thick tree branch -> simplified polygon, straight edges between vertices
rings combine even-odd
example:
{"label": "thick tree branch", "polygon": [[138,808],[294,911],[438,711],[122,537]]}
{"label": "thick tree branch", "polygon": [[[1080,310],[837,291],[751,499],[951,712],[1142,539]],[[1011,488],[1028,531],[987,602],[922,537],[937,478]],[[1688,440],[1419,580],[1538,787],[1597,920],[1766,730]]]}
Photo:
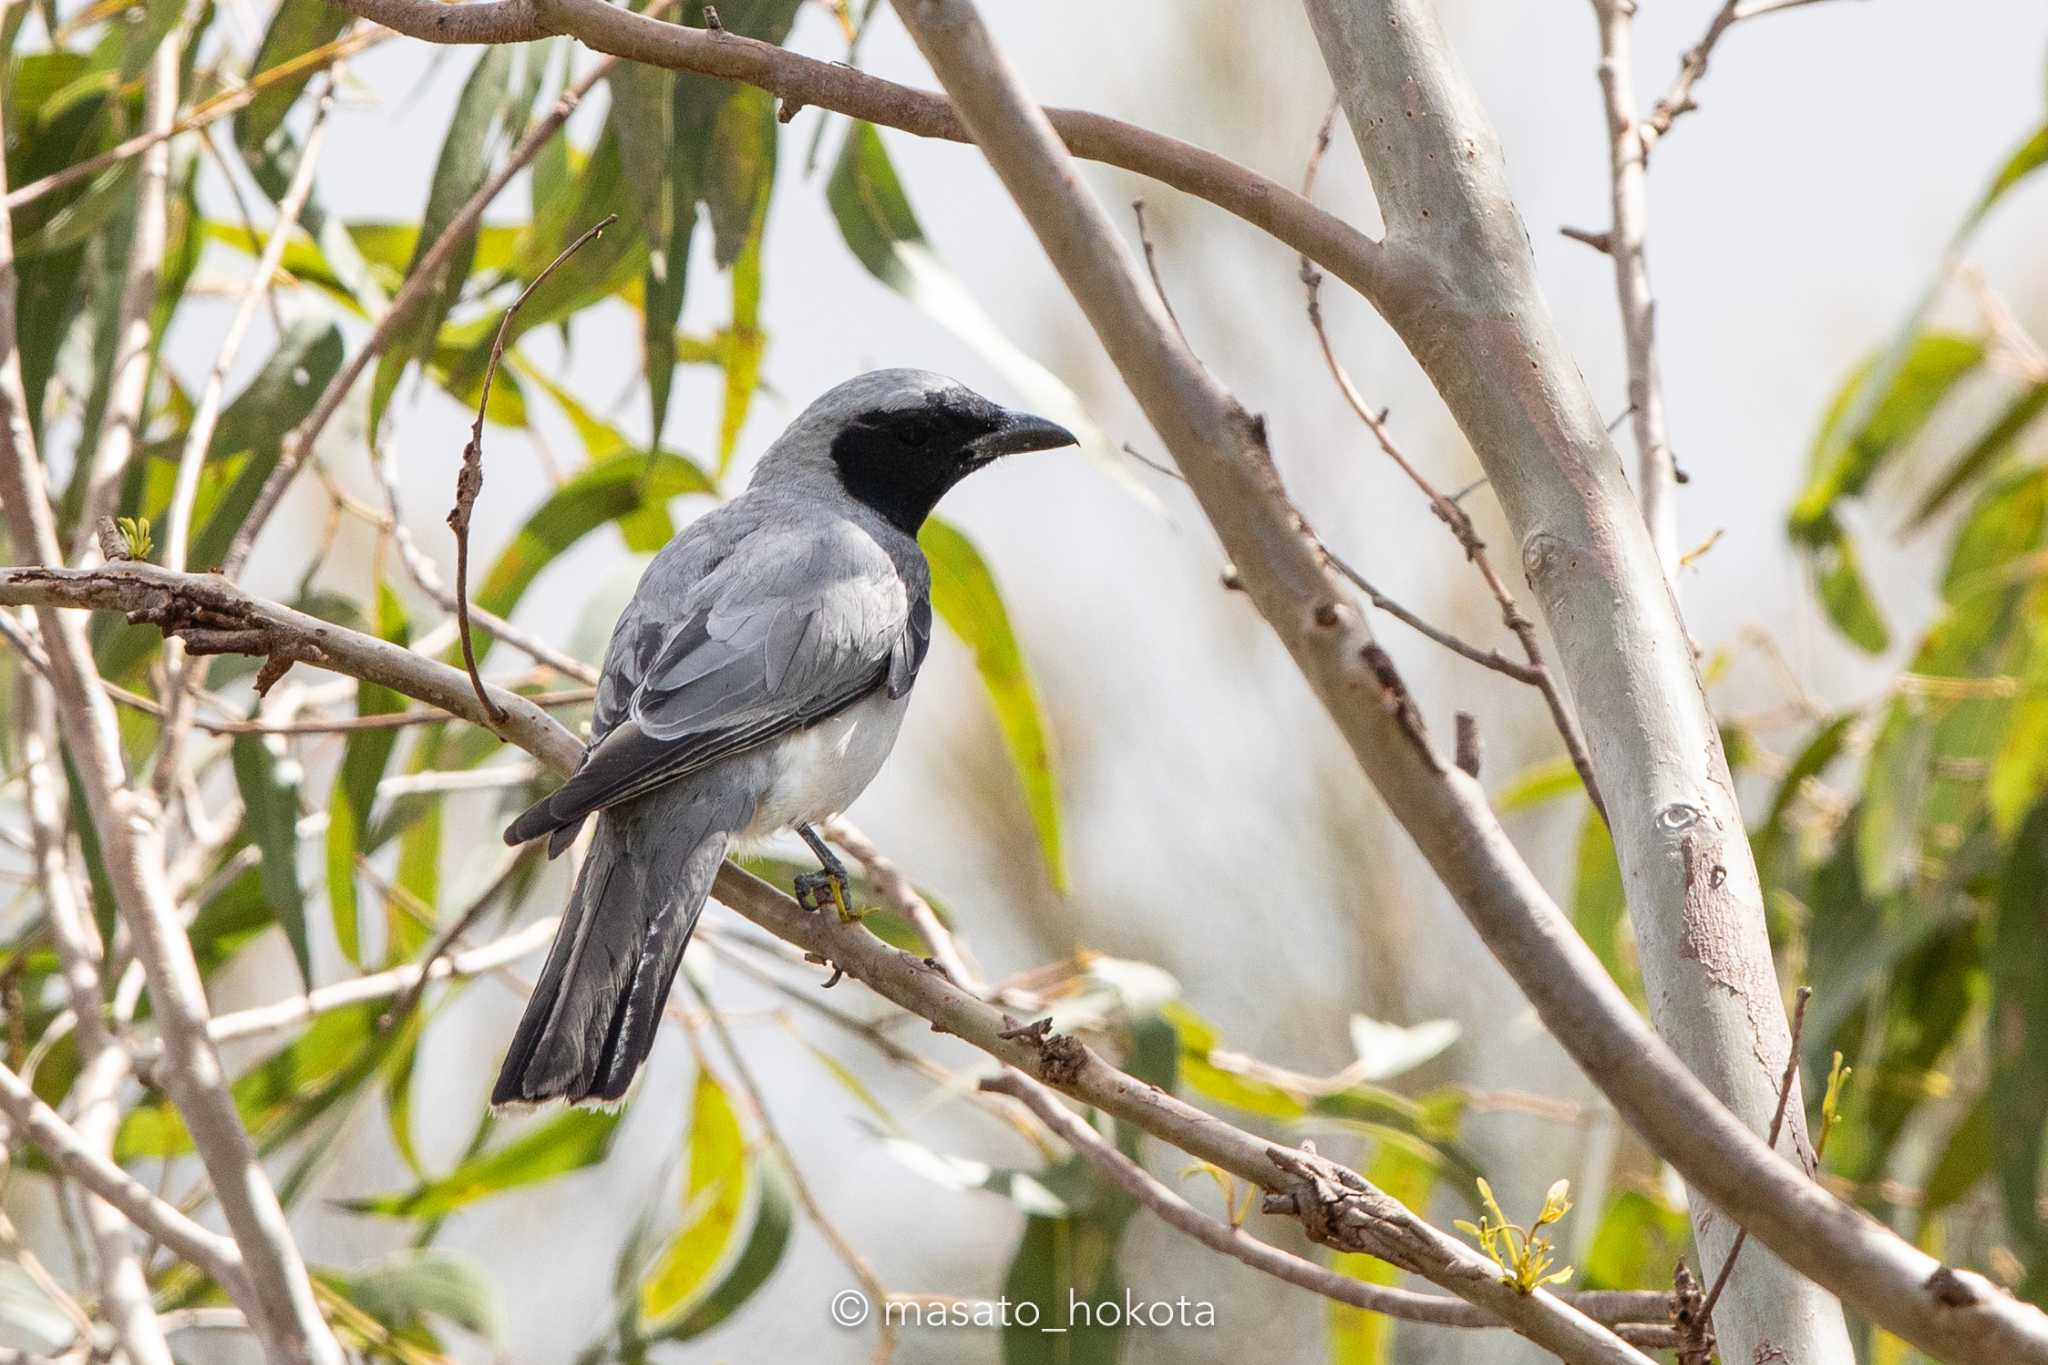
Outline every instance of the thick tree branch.
{"label": "thick tree branch", "polygon": [[[1557,1037],[1655,1148],[1771,1249],[1798,1264],[1900,1334],[1971,1359],[2006,1350],[2012,1359],[2048,1360],[2048,1317],[1947,1270],[1773,1159],[1758,1134],[1729,1116],[1643,1025],[1501,834],[1474,782],[1426,747],[1413,703],[1349,605],[1277,481],[1263,431],[1181,346],[1101,208],[1083,188],[1045,116],[1024,98],[967,4],[945,0],[896,0],[899,12],[1202,503],[1250,596],[1288,647],[1391,808]],[[1501,180],[1492,137],[1451,72],[1430,14],[1404,5],[1368,38],[1347,7],[1323,47],[1340,54],[1355,44],[1402,73],[1385,83],[1390,106],[1354,120],[1360,141],[1389,154],[1373,173],[1391,189],[1387,220],[1405,225],[1443,210],[1426,243],[1454,230],[1476,278],[1445,272],[1443,293],[1377,302],[1411,329],[1410,342],[1462,419],[1490,413],[1552,438],[1528,451],[1468,419],[1467,432],[1499,457],[1511,450],[1544,467],[1519,472],[1505,457],[1488,466],[1512,516],[1551,488],[1550,462],[1563,446],[1594,490],[1610,480],[1623,524],[1597,542],[1568,520],[1525,528],[1526,559],[1578,678],[1629,670],[1621,696],[1631,722],[1690,747],[1647,774],[1628,770],[1638,756],[1611,742],[1623,717],[1605,717],[1608,751],[1594,757],[1609,804],[1645,825],[1616,836],[1639,857],[1649,835],[1662,859],[1693,847],[1698,911],[1673,918],[1708,924],[1746,843],[1674,611],[1600,423],[1553,337],[1527,271],[1527,242]],[[1564,607],[1560,587],[1615,551],[1619,541],[1631,571],[1592,581],[1601,621],[1591,630]],[[1484,289],[1502,269],[1515,275],[1517,312],[1484,308]],[[1619,592],[1622,603],[1625,650],[1617,650],[1609,600]],[[1733,993],[1784,1026],[1775,998]],[[1527,364],[1540,383],[1534,391],[1502,373]],[[1482,189],[1494,195],[1480,212],[1463,198]],[[1350,92],[1353,58],[1346,56],[1338,88]],[[1584,648],[1596,638],[1609,647],[1597,661]],[[1338,6],[1315,6],[1319,30]],[[1591,440],[1583,454],[1562,438]]]}
{"label": "thick tree branch", "polygon": [[[0,567],[0,604],[79,607],[120,612],[183,636],[194,648],[284,658],[383,684],[459,718],[483,725],[487,720],[464,674],[390,642],[346,629],[246,593],[220,575],[178,574],[147,563],[123,562],[83,571]],[[583,746],[529,698],[486,684],[486,693],[507,716],[500,733],[559,770],[571,769],[582,758]]]}
{"label": "thick tree branch", "polygon": [[[1369,170],[1387,227],[1388,248],[1424,254],[1445,286],[1431,300],[1383,300],[1382,311],[1423,366],[1481,460],[1521,547],[1524,569],[1546,614],[1609,812],[1653,1017],[1661,1034],[1720,1101],[1710,1153],[1640,1111],[1645,1095],[1624,1096],[1598,1064],[1587,1069],[1629,1119],[1693,1183],[1692,1220],[1705,1263],[1724,1260],[1738,1223],[1750,1224],[1758,1241],[1857,1308],[1926,1349],[1960,1358],[2048,1359],[2048,1318],[1980,1295],[1981,1319],[1965,1324],[1928,1285],[1936,1268],[1895,1238],[1770,1231],[1760,1220],[1790,1209],[1838,1223],[1845,1214],[1802,1181],[1763,1207],[1755,1181],[1780,1169],[1747,1157],[1753,1187],[1745,1192],[1727,1158],[1758,1150],[1772,1114],[1789,1037],[1763,921],[1761,889],[1715,725],[1665,575],[1598,412],[1549,318],[1493,130],[1448,49],[1428,0],[1307,0],[1309,16]],[[1730,1359],[1778,1350],[1811,1362],[1849,1359],[1840,1310],[1827,1293],[1769,1257],[1746,1256],[1738,1265],[1719,1324]],[[1785,1130],[1804,1168],[1812,1161],[1796,1090]],[[1585,1064],[1591,1060],[1580,1032],[1546,1016],[1554,1034]]]}

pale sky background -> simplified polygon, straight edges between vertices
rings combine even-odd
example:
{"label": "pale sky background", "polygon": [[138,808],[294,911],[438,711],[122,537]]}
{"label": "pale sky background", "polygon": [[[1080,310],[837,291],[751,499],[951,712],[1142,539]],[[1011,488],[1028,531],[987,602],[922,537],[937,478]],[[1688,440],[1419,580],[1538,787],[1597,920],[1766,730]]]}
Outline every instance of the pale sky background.
{"label": "pale sky background", "polygon": [[[893,763],[852,813],[901,864],[947,899],[988,967],[1016,971],[1079,944],[1165,966],[1232,1045],[1298,1070],[1329,1071],[1347,1062],[1346,1015],[1463,1020],[1466,1040],[1426,1076],[1590,1095],[1391,827],[1290,665],[1242,598],[1218,590],[1216,543],[1184,490],[1138,468],[1154,508],[1072,453],[1015,462],[962,487],[944,511],[976,539],[1001,581],[1054,726],[1073,890],[1048,891],[966,652],[941,637]],[[1822,624],[1781,528],[1822,409],[1852,362],[1897,324],[1983,181],[2042,116],[2048,11],[2033,0],[1842,2],[1770,17],[1728,35],[1689,115],[1652,160],[1650,249],[1672,441],[1692,479],[1679,503],[1686,544],[1724,534],[1682,584],[1690,630],[1710,650],[1762,626],[1822,697],[1855,699],[1883,676]],[[1401,601],[1478,639],[1499,634],[1480,585],[1329,384],[1305,321],[1293,254],[1220,211],[1097,166],[1085,176],[1127,228],[1132,195],[1146,197],[1171,297],[1197,351],[1270,428],[1291,492],[1329,542]],[[1208,146],[1293,185],[1329,94],[1304,18],[1291,4],[1123,2],[983,6],[1034,95],[1125,117]],[[1590,7],[1553,2],[1445,5],[1457,50],[1499,127],[1552,310],[1607,410],[1626,404],[1610,263],[1555,230],[1607,225],[1607,156]],[[819,1198],[895,1289],[985,1296],[998,1292],[1019,1221],[998,1199],[942,1189],[896,1165],[856,1121],[854,1103],[739,981],[710,974]],[[662,1040],[608,1165],[456,1216],[442,1242],[478,1255],[501,1288],[515,1361],[556,1361],[586,1343],[604,1311],[618,1240],[675,1161],[691,1066],[678,1038]],[[1017,402],[1003,376],[857,266],[801,164],[818,112],[805,111],[787,136],[765,258],[766,381],[743,441],[744,465],[816,391],[879,364],[934,367]],[[1164,455],[994,178],[970,149],[884,134],[932,243],[1007,333],[1079,391],[1112,440]],[[363,94],[336,112],[321,180],[323,201],[354,219],[415,218],[469,54],[395,40],[354,65]],[[1321,1360],[1321,1304],[1190,1246],[1141,1213],[1129,1227],[1122,1263],[1139,1296],[1216,1300],[1216,1329],[1130,1334],[1129,1361]],[[851,1278],[803,1225],[768,1290],[677,1360],[862,1359],[870,1340],[830,1326],[825,1305]],[[1333,283],[1324,298],[1343,357],[1414,455],[1452,488],[1474,478],[1475,464],[1413,365],[1366,305]],[[1377,622],[1439,735],[1459,708],[1480,714],[1493,786],[1556,749],[1535,696]],[[452,1160],[471,1126],[521,1001],[485,983],[436,1028],[417,1080],[429,1160]],[[634,570],[609,533],[556,564],[527,597],[521,622],[593,653]],[[636,321],[616,306],[579,320],[570,356],[537,338],[530,351],[631,430],[644,431]],[[446,562],[445,512],[468,417],[436,394],[393,418],[414,533]],[[1484,1114],[1467,1123],[1511,1210],[1606,1150],[1580,1130]],[[1971,251],[2024,320],[2048,335],[2048,277],[2038,268],[2048,187],[2014,195]],[[1022,1147],[806,1025],[943,1151],[1027,1163]],[[475,542],[492,553],[546,487],[522,437],[494,431]],[[1648,107],[1708,20],[1714,0],[1645,0],[1637,23],[1640,102]],[[1862,530],[1882,599],[1925,615],[1929,537],[1900,548],[1882,516]],[[321,1191],[339,1198],[406,1184],[370,1105],[353,1153]],[[338,1214],[301,1219],[312,1258],[342,1265],[392,1244],[393,1227]],[[1563,809],[1509,822],[1538,869],[1563,895],[1577,814]],[[684,372],[666,440],[701,454],[716,431],[716,376]],[[1317,198],[1365,227],[1377,222],[1362,169],[1341,130]],[[884,5],[861,57],[877,73],[929,86],[930,76]],[[994,1335],[907,1332],[900,1361],[996,1361]],[[1504,1361],[1512,1342],[1411,1329],[1408,1360]],[[694,267],[685,325],[702,332],[724,319],[728,293],[705,257]],[[1783,699],[1770,672],[1746,654],[1715,702],[1738,709]],[[200,316],[176,335],[171,362],[189,378],[209,364],[222,317]],[[807,8],[792,45],[831,59],[844,50],[823,10]],[[230,1003],[275,998],[278,977],[254,964],[219,993]],[[254,573],[268,588],[301,542],[279,525]],[[371,493],[358,438],[329,450],[344,481]],[[1483,491],[1472,502],[1509,568],[1516,558]],[[445,873],[451,898],[490,870],[458,856]],[[465,797],[459,809],[495,857],[487,804]],[[212,268],[239,280],[247,262],[216,254]],[[574,440],[551,424],[551,448],[573,459]],[[493,216],[524,217],[523,186]],[[310,496],[296,525],[318,529]],[[848,984],[840,1006],[872,1003]]]}

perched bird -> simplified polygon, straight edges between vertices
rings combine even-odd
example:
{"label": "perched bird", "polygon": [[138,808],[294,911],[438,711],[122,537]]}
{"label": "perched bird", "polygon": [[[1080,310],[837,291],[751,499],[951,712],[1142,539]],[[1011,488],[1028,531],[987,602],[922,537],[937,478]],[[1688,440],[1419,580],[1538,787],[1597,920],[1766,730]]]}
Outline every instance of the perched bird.
{"label": "perched bird", "polygon": [[930,569],[914,537],[935,504],[959,480],[1005,455],[1075,444],[1070,432],[1043,418],[1004,409],[953,380],[927,372],[897,368],[858,376],[818,397],[765,453],[745,493],[690,525],[654,557],[615,627],[605,655],[585,760],[564,785],[517,817],[504,834],[513,846],[546,835],[551,858],[570,845],[593,812],[598,824],[544,968],[515,1034],[492,1095],[493,1105],[619,1101],[650,1052],[666,997],[721,860],[732,844],[793,827],[818,858],[822,871],[797,878],[798,899],[848,915],[846,873],[811,824],[848,806],[872,780],[892,748],[931,635]]}

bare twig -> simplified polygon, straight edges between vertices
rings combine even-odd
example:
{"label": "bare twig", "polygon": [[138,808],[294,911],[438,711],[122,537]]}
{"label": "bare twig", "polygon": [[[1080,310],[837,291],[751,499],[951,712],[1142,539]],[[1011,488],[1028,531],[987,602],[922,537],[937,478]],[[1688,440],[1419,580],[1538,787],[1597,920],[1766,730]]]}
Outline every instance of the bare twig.
{"label": "bare twig", "polygon": [[[663,22],[596,0],[487,0],[452,7],[430,0],[344,0],[343,8],[424,41],[459,44],[527,41],[565,33],[595,50],[659,67],[716,76],[754,86],[795,105],[818,107],[917,136],[964,142],[969,136],[944,96],[883,80],[849,65],[818,60],[729,31],[717,34]],[[1087,111],[1052,109],[1045,111],[1074,155],[1137,173],[1215,204],[1307,254],[1346,282],[1368,294],[1403,283],[1403,271],[1368,238],[1335,216],[1316,209],[1284,187],[1222,156],[1140,127]]]}
{"label": "bare twig", "polygon": [[1156,250],[1146,224],[1144,199],[1133,199],[1131,206],[1140,240],[1146,268],[1161,305],[1183,344],[1187,344],[1186,334],[1178,319],[1159,271]]}
{"label": "bare twig", "polygon": [[[456,611],[456,597],[441,577],[436,565],[419,546],[404,518],[396,462],[389,442],[372,441],[371,467],[384,491],[389,516],[384,520],[403,564],[412,580],[450,614]],[[467,607],[472,623],[500,641],[564,675],[594,686],[600,671],[473,602]]]}
{"label": "bare twig", "polygon": [[1639,124],[1635,116],[1633,68],[1633,0],[1592,0],[1600,35],[1599,75],[1608,132],[1612,221],[1602,246],[1613,262],[1624,341],[1630,415],[1637,454],[1636,494],[1666,578],[1675,582],[1681,552],[1675,502],[1677,471],[1669,443],[1655,347],[1656,306],[1649,282],[1646,249],[1648,210],[1645,175],[1655,116]]}
{"label": "bare twig", "polygon": [[477,667],[471,633],[467,587],[470,518],[483,481],[483,435],[490,390],[503,356],[512,323],[530,296],[571,256],[618,220],[615,212],[587,228],[528,283],[504,313],[496,332],[482,379],[477,412],[463,456],[456,486],[456,501],[446,520],[456,539],[455,604],[461,650],[477,698],[494,727],[503,723],[505,715],[486,695]]}
{"label": "bare twig", "polygon": [[[1327,366],[1347,402],[1384,452],[1429,501],[1432,511],[1457,540],[1499,606],[1503,623],[1519,641],[1528,665],[1515,665],[1495,651],[1483,651],[1426,623],[1373,588],[1351,567],[1322,547],[1329,562],[1369,596],[1375,606],[1464,657],[1538,689],[1591,804],[1604,820],[1607,816],[1582,733],[1546,663],[1533,621],[1526,615],[1494,567],[1469,515],[1457,501],[1440,493],[1393,440],[1385,411],[1372,408],[1338,359],[1326,328],[1320,304],[1321,276],[1303,256],[1299,274],[1306,291],[1308,315]],[[1312,189],[1316,170],[1329,141],[1329,123],[1326,119],[1308,163],[1303,183],[1304,196]]]}
{"label": "bare twig", "polygon": [[[210,1022],[209,1032],[217,1042],[295,1028],[320,1015],[355,1004],[397,996],[422,982],[475,976],[494,971],[547,945],[559,921],[551,916],[479,947],[436,954],[430,965],[417,962],[325,986],[269,1004],[218,1015]],[[146,1045],[138,1048],[142,1061],[153,1055]]]}
{"label": "bare twig", "polygon": [[1499,673],[1518,682],[1534,686],[1539,685],[1543,677],[1542,667],[1519,663],[1504,656],[1496,650],[1484,650],[1428,622],[1383,593],[1346,561],[1326,548],[1325,553],[1333,567],[1362,591],[1375,608],[1384,612],[1441,646],[1480,666]]}
{"label": "bare twig", "polygon": [[[1727,0],[1714,15],[1701,39],[1681,57],[1679,70],[1667,92],[1656,103],[1642,124],[1642,151],[1645,158],[1656,141],[1669,132],[1678,117],[1699,107],[1693,96],[1693,88],[1705,74],[1716,46],[1729,28],[1740,22],[1821,2],[1817,0]],[[1625,5],[1629,0],[1614,0]]]}

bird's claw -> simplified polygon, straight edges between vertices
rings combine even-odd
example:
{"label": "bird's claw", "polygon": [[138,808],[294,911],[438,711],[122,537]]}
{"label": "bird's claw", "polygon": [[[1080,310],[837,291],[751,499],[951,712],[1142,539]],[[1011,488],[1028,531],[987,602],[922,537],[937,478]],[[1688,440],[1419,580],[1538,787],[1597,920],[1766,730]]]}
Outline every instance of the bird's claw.
{"label": "bird's claw", "polygon": [[818,872],[801,874],[793,878],[793,888],[799,905],[814,911],[822,911],[829,905],[834,909],[842,923],[855,923],[864,918],[866,912],[854,909],[849,898],[849,887],[845,876],[830,870],[822,870]]}

